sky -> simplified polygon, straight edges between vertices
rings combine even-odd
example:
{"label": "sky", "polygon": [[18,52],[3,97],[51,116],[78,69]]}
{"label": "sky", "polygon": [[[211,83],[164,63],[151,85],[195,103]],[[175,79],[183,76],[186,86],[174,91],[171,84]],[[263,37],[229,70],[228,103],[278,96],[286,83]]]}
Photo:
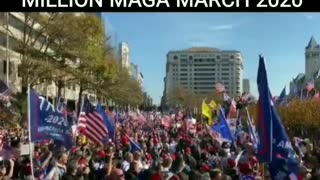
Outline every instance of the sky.
{"label": "sky", "polygon": [[304,73],[305,65],[305,60],[304,56],[305,48],[312,35],[320,42],[320,14],[290,13],[104,13],[103,16],[105,23],[107,34],[113,39],[110,41],[114,44],[124,41],[129,44],[131,52],[131,62],[137,64],[144,76],[144,85],[145,91],[149,93],[153,99],[155,104],[159,104],[163,93],[165,72],[166,58],[167,53],[171,50],[180,50],[192,47],[213,47],[224,50],[237,50],[242,52],[244,59],[244,78],[249,78],[252,94],[258,96],[256,82],[259,53],[265,57],[267,69],[269,85],[273,95],[277,96],[286,85],[288,93],[289,89],[289,82],[299,73]]}

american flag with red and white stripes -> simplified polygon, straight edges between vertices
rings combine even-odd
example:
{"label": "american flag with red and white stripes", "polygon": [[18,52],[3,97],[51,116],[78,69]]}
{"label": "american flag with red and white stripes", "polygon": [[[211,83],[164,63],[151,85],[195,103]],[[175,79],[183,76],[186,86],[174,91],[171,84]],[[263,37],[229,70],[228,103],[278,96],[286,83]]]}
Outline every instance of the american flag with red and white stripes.
{"label": "american flag with red and white stripes", "polygon": [[219,83],[218,82],[215,86],[216,91],[219,93],[226,91],[225,90],[225,88],[223,84]]}
{"label": "american flag with red and white stripes", "polygon": [[107,136],[108,135],[108,131],[103,119],[101,115],[96,111],[94,107],[89,101],[86,97],[84,100],[81,112],[80,112],[78,129],[80,133],[85,135],[89,139],[94,142],[98,143],[102,143]]}
{"label": "american flag with red and white stripes", "polygon": [[14,94],[12,90],[10,90],[6,84],[2,81],[0,79],[0,100],[5,101],[9,101],[13,94]]}
{"label": "american flag with red and white stripes", "polygon": [[307,82],[306,90],[309,92],[314,89],[315,89],[315,85],[313,81],[308,83]]}

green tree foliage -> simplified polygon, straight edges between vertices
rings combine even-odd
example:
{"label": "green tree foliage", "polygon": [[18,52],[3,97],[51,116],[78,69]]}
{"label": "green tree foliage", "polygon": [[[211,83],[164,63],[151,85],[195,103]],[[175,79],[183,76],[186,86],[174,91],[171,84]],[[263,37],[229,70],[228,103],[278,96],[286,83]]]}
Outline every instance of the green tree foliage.
{"label": "green tree foliage", "polygon": [[143,91],[138,82],[129,75],[127,69],[123,69],[117,61],[105,35],[104,26],[100,19],[93,15],[88,13],[48,13],[44,14],[34,13],[24,13],[23,33],[18,35],[11,32],[11,36],[18,41],[14,49],[21,54],[20,68],[18,73],[22,75],[22,93],[18,94],[16,107],[18,106],[23,117],[26,119],[27,111],[27,105],[26,92],[28,85],[33,86],[41,84],[54,82],[58,88],[58,92],[57,96],[61,96],[61,89],[70,84],[75,84],[80,87],[79,100],[84,92],[95,94],[100,98],[111,99],[117,103],[123,105],[137,106],[143,103]]}

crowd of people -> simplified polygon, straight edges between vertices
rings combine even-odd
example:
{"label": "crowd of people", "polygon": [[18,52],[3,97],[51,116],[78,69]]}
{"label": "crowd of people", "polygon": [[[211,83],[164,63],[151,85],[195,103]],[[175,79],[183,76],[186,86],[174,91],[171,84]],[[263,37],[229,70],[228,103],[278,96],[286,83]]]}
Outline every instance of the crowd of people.
{"label": "crowd of people", "polygon": [[[137,120],[129,115],[123,116],[124,120],[117,124],[116,132],[114,137],[109,137],[104,144],[97,144],[80,135],[76,137],[74,147],[67,149],[57,141],[35,142],[31,156],[27,153],[21,154],[21,147],[28,143],[28,132],[15,131],[14,133],[3,130],[0,163],[0,180],[13,179],[32,179],[32,173],[35,179],[62,180],[159,180],[217,180],[240,179],[272,179],[267,169],[267,164],[260,164],[256,155],[256,148],[253,144],[248,133],[243,132],[243,137],[235,143],[227,142],[220,138],[204,123],[191,121],[187,116],[176,115],[178,116],[164,115],[157,112],[142,113],[144,119]],[[315,146],[308,140],[302,140],[297,143],[293,143],[301,161],[301,171],[299,179],[320,179],[320,148]],[[30,157],[33,157],[31,164]]]}

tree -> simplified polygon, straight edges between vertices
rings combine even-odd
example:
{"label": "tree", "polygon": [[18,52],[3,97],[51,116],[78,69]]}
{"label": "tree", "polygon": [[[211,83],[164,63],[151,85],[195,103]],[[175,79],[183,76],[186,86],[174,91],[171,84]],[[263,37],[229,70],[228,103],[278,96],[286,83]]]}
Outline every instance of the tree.
{"label": "tree", "polygon": [[[320,114],[318,110],[320,107],[320,102],[317,100],[302,101],[298,99],[290,101],[288,105],[282,105],[277,107],[280,116],[288,132],[291,136],[306,137],[313,139],[320,139],[320,134],[319,130],[320,126]],[[252,117],[254,118],[256,125],[258,120],[257,115],[257,105],[250,105],[248,109]]]}

